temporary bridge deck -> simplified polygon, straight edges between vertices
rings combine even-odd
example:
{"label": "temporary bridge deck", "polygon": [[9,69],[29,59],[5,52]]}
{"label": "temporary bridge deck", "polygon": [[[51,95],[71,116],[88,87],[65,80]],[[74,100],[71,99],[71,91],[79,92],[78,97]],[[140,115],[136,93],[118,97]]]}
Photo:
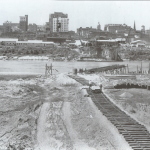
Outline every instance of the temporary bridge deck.
{"label": "temporary bridge deck", "polygon": [[[145,127],[133,119],[128,115],[120,109],[114,104],[102,93],[95,93],[88,91],[90,94],[93,101],[98,108],[108,119],[118,130],[120,134],[122,134],[125,139],[132,148],[134,150],[150,150],[150,134]],[[88,81],[83,78],[74,75],[70,75],[68,76],[74,79],[83,85],[88,85]]]}
{"label": "temporary bridge deck", "polygon": [[108,66],[97,68],[87,69],[85,72],[91,73],[100,72],[113,71],[117,69],[124,69],[127,67],[124,65],[110,65],[112,66]]}

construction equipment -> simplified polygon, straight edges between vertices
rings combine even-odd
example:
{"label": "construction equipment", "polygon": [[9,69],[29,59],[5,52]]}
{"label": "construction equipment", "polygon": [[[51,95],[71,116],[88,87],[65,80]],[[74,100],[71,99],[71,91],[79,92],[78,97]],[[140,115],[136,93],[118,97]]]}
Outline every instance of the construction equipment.
{"label": "construction equipment", "polygon": [[[99,40],[95,39],[90,41],[92,45],[93,46],[89,46],[90,51],[91,50],[95,50],[97,53],[97,58],[99,58],[117,61],[122,61],[122,60],[118,53],[119,42],[116,40]],[[82,46],[84,46],[84,44],[81,39],[81,31],[79,27],[79,39],[81,43]]]}

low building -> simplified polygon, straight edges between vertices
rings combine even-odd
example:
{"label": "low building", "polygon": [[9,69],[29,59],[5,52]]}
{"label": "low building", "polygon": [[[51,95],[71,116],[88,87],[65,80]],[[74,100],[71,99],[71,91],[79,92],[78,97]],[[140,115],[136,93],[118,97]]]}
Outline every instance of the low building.
{"label": "low building", "polygon": [[136,40],[138,41],[133,41],[130,43],[132,47],[145,47],[145,42],[140,40]]}
{"label": "low building", "polygon": [[0,42],[2,46],[6,47],[10,46],[9,47],[19,46],[20,47],[54,47],[55,45],[55,43],[53,42],[44,42],[41,40],[34,40],[22,41],[18,41],[18,39],[0,39]]}
{"label": "low building", "polygon": [[149,36],[147,37],[150,37],[150,28],[149,30],[145,30],[145,34]]}
{"label": "low building", "polygon": [[115,39],[119,42],[117,43],[125,44],[126,42],[126,38],[117,38]]}
{"label": "low building", "polygon": [[16,42],[16,46],[20,46],[29,47],[54,47],[55,44],[52,42],[44,42],[41,40],[29,40],[27,41],[18,41]]}
{"label": "low building", "polygon": [[50,23],[48,22],[46,22],[45,26],[46,32],[49,32],[50,34]]}
{"label": "low building", "polygon": [[46,26],[44,25],[37,25],[37,31],[40,32],[46,32]]}
{"label": "low building", "polygon": [[28,15],[24,15],[26,16],[20,16],[20,20],[19,27],[23,32],[24,30],[24,32],[28,30]]}
{"label": "low building", "polygon": [[141,27],[141,31],[144,35],[145,33],[145,26],[143,24]]}
{"label": "low building", "polygon": [[13,46],[17,44],[15,43],[19,40],[17,39],[10,39],[4,38],[0,38],[0,42],[1,44],[6,46],[6,45],[10,46],[13,45]]}
{"label": "low building", "polygon": [[66,42],[67,38],[59,37],[47,37],[47,41],[49,41],[57,43],[62,43]]}
{"label": "low building", "polygon": [[5,33],[12,32],[11,22],[9,21],[7,21],[3,23],[3,28],[4,28],[3,32]]}
{"label": "low building", "polygon": [[124,35],[125,34],[132,34],[132,35],[136,33],[136,31],[132,28],[131,27],[126,25],[127,24],[107,24],[106,26],[105,24],[104,31],[107,31],[114,34]]}
{"label": "low building", "polygon": [[90,38],[90,36],[92,33],[96,33],[97,34],[98,32],[98,35],[100,31],[102,31],[96,28],[89,27],[83,28],[81,27],[77,29],[77,33],[80,37],[85,38]]}
{"label": "low building", "polygon": [[28,27],[28,31],[31,32],[35,33],[37,30],[37,25],[35,24],[29,24]]}
{"label": "low building", "polygon": [[4,29],[3,25],[0,25],[0,35],[3,33]]}
{"label": "low building", "polygon": [[12,32],[20,31],[19,24],[20,23],[11,23],[11,26]]}
{"label": "low building", "polygon": [[15,46],[16,45],[16,41],[2,41],[2,43],[1,41],[2,45],[9,46]]}

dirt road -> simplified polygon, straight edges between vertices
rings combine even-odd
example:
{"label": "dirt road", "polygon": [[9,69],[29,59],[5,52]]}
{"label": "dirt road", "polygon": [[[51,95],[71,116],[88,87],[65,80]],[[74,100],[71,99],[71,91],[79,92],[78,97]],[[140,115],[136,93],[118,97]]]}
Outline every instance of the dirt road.
{"label": "dirt road", "polygon": [[88,144],[79,139],[77,133],[74,129],[72,125],[71,118],[70,102],[64,102],[63,108],[63,112],[64,116],[63,119],[65,124],[70,137],[73,144],[74,149],[77,150],[95,150],[95,149],[88,146]]}

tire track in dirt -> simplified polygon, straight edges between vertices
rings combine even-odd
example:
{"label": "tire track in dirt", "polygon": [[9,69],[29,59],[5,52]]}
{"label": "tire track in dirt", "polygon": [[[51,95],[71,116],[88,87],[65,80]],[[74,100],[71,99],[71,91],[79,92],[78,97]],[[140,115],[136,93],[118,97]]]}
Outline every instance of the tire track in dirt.
{"label": "tire track in dirt", "polygon": [[72,150],[73,148],[72,143],[67,130],[64,122],[62,118],[62,111],[63,101],[58,101],[60,102],[45,102],[42,107],[38,122],[37,131],[37,146],[36,150]]}
{"label": "tire track in dirt", "polygon": [[46,123],[46,116],[47,110],[49,107],[49,103],[44,103],[42,106],[41,111],[39,117],[37,129],[37,136],[38,146],[40,150],[45,149],[45,150],[49,150],[48,141],[47,142],[48,136],[45,131],[44,128],[45,130],[44,125],[45,121]]}
{"label": "tire track in dirt", "polygon": [[72,141],[73,142],[74,150],[95,150],[95,149],[90,147],[85,143],[79,139],[78,138],[77,132],[74,130],[71,122],[71,118],[70,114],[71,116],[70,111],[71,113],[70,106],[70,102],[64,102],[62,111],[63,111],[64,116],[63,117],[64,122],[66,126],[67,130]]}

